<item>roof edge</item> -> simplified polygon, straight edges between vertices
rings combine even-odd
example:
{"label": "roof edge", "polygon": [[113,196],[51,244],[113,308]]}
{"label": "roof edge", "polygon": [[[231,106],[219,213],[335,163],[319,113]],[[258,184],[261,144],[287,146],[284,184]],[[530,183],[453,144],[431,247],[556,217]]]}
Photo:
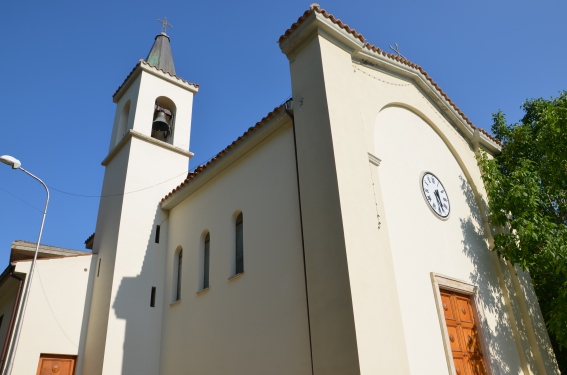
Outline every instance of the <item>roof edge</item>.
{"label": "roof edge", "polygon": [[[402,57],[386,52],[371,44],[359,33],[314,3],[280,38],[278,42],[283,52],[289,55],[302,44],[301,34],[308,32],[318,26],[327,27],[331,25],[336,25],[331,29],[334,33],[333,38],[342,37],[340,42],[344,41],[346,37],[350,39],[350,52],[352,56],[361,60],[368,59],[374,59],[382,63],[386,63],[389,68],[393,68],[404,72],[406,77],[417,84],[421,83],[422,88],[426,88],[437,98],[447,104],[448,110],[455,116],[449,116],[456,120],[466,133],[465,138],[472,143],[474,138],[473,134],[476,129],[481,133],[480,144],[490,152],[497,153],[501,151],[502,143],[488,132],[480,127],[475,126],[472,122],[429,75],[422,67]],[[354,47],[362,42],[362,48]],[[297,32],[297,35],[292,35]]]}
{"label": "roof edge", "polygon": [[[193,186],[189,183],[196,182],[202,177],[204,178],[206,172],[211,172],[218,165],[232,156],[235,156],[238,160],[239,156],[236,152],[244,146],[252,144],[248,141],[250,141],[260,134],[266,135],[257,142],[259,143],[272,134],[279,128],[277,121],[285,116],[289,116],[284,108],[285,104],[282,104],[274,109],[258,122],[206,163],[201,165],[192,172],[189,172],[186,179],[179,185],[164,197],[161,201],[161,208],[167,210],[171,209],[184,199],[183,192],[187,191],[188,185]],[[261,132],[268,128],[271,123],[275,125],[272,132]],[[282,122],[280,126],[287,122]],[[255,143],[249,147],[255,146]],[[229,161],[230,165],[233,162]]]}
{"label": "roof edge", "polygon": [[178,76],[157,67],[151,65],[141,58],[130,72],[125,79],[112,96],[114,103],[117,103],[128,88],[142,71],[145,71],[195,93],[197,93],[200,87],[197,83],[192,83]]}

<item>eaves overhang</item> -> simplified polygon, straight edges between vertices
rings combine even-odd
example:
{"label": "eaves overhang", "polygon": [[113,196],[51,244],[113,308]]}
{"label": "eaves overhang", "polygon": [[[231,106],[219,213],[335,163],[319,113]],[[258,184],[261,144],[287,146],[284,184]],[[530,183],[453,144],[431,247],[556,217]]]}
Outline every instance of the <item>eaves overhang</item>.
{"label": "eaves overhang", "polygon": [[152,65],[141,59],[139,61],[113,95],[113,102],[117,103],[130,86],[142,72],[146,72],[187,90],[194,93],[197,93],[199,89],[199,85],[194,83],[189,82],[179,76],[172,74]]}

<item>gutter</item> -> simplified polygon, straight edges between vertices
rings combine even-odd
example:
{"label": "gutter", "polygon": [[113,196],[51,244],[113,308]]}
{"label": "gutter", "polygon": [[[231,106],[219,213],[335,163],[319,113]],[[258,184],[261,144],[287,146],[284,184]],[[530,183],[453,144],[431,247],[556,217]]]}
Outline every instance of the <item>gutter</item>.
{"label": "gutter", "polygon": [[5,361],[8,353],[9,345],[12,339],[14,329],[14,325],[16,318],[20,305],[22,294],[24,279],[14,274],[15,264],[10,264],[0,279],[5,278],[11,277],[19,281],[17,294],[15,299],[14,304],[9,323],[6,338],[2,350],[0,358],[0,371],[4,367]]}

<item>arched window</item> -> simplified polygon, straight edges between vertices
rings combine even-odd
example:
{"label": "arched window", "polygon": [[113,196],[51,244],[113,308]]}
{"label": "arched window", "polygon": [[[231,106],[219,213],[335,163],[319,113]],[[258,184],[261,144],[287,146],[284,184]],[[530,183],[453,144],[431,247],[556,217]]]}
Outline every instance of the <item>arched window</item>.
{"label": "arched window", "polygon": [[236,260],[235,265],[235,276],[244,272],[243,251],[243,215],[241,212],[237,217],[235,226],[236,226],[235,250],[236,254],[235,259]]}
{"label": "arched window", "polygon": [[174,287],[173,294],[173,301],[177,301],[181,299],[181,294],[182,272],[182,264],[183,252],[182,248],[178,248],[174,260],[174,278],[173,283]]}
{"label": "arched window", "polygon": [[210,256],[210,233],[207,233],[204,243],[204,254],[203,275],[203,289],[205,289],[209,288],[209,278]]}

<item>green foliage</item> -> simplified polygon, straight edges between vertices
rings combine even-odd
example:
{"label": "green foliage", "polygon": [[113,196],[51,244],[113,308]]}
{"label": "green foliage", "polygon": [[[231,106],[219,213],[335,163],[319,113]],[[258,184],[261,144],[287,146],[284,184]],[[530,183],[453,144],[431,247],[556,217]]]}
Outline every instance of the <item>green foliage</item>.
{"label": "green foliage", "polygon": [[557,98],[528,100],[522,105],[525,115],[519,123],[508,124],[502,111],[493,115],[492,131],[503,144],[502,152],[493,159],[481,152],[479,159],[490,204],[490,216],[492,225],[503,228],[503,232],[495,236],[495,250],[500,256],[521,267],[530,271],[546,323],[553,340],[564,352],[567,347],[567,92],[561,92]]}

